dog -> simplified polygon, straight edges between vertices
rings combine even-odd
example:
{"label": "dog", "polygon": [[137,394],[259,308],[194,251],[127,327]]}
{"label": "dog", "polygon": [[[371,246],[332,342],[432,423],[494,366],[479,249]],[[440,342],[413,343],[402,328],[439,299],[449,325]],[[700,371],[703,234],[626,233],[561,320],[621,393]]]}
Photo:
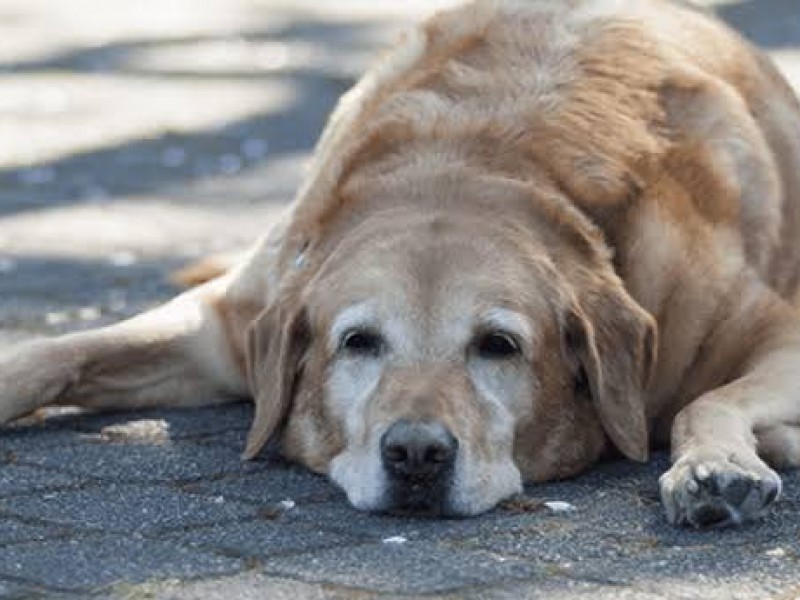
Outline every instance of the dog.
{"label": "dog", "polygon": [[193,406],[251,396],[256,410],[243,457],[252,458],[274,437],[288,457],[334,480],[359,510],[453,516],[478,515],[522,490],[522,484],[571,477],[611,454],[646,462],[650,449],[670,445],[673,463],[659,482],[668,521],[695,527],[734,525],[755,518],[780,495],[781,481],[775,470],[800,464],[800,104],[768,59],[701,8],[669,0],[532,0],[523,3],[478,0],[434,15],[383,57],[341,100],[318,143],[312,167],[292,206],[237,265],[160,307],[110,327],[21,344],[0,357],[0,422],[10,421],[45,405],[78,405],[92,409]]}

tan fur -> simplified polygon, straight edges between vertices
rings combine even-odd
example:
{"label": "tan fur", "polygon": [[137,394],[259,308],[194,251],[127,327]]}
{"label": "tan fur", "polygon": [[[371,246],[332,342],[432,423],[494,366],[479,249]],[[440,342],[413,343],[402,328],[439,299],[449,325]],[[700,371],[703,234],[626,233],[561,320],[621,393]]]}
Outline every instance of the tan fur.
{"label": "tan fur", "polygon": [[[613,448],[641,461],[653,445],[671,443],[675,465],[660,481],[669,520],[699,526],[715,519],[735,523],[753,517],[773,499],[781,481],[758,454],[777,467],[800,465],[800,326],[796,306],[800,289],[800,104],[769,61],[706,13],[668,0],[534,0],[524,3],[481,0],[436,15],[383,58],[340,103],[320,141],[311,173],[286,216],[237,267],[185,296],[168,315],[177,324],[192,310],[201,316],[152,340],[149,318],[122,327],[123,337],[102,331],[39,344],[1,362],[0,419],[14,418],[44,403],[75,399],[72,382],[88,378],[100,360],[105,380],[126,377],[117,361],[93,356],[114,338],[122,354],[144,352],[186,366],[175,373],[172,395],[189,369],[207,374],[200,380],[217,390],[240,393],[246,380],[256,400],[256,417],[245,454],[252,457],[271,436],[282,433],[285,453],[315,470],[330,473],[360,508],[380,509],[381,465],[374,456],[379,435],[395,420],[409,417],[442,421],[460,441],[452,508],[456,514],[475,514],[519,488],[519,477],[539,481],[577,474]],[[512,361],[488,364],[470,353],[476,333],[497,306],[523,316],[522,353]],[[389,356],[362,364],[342,357],[329,333],[346,310],[375,322],[392,344]],[[23,375],[33,358],[73,347],[85,350],[92,361],[67,361],[30,382]],[[173,398],[152,392],[147,403]]]}
{"label": "tan fur", "polygon": [[223,275],[236,265],[242,261],[243,257],[242,252],[229,252],[205,257],[173,272],[170,276],[170,281],[178,286],[187,287],[192,287],[201,285]]}

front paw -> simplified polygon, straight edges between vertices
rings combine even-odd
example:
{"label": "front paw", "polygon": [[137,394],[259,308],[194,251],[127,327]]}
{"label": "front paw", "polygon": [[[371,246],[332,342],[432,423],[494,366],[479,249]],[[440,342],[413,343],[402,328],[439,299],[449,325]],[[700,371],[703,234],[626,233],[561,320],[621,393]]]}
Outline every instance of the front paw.
{"label": "front paw", "polygon": [[661,496],[670,523],[701,528],[737,525],[756,517],[779,496],[781,489],[781,478],[754,454],[747,450],[740,452],[727,452],[714,449],[692,451],[680,458],[660,479]]}

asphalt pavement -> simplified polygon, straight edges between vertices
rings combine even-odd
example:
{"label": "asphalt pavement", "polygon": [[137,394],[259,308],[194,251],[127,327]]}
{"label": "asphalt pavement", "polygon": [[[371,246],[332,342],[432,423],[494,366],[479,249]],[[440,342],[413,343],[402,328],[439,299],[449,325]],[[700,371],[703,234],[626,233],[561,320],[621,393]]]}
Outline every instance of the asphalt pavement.
{"label": "asphalt pavement", "polygon": [[[623,461],[609,463],[576,480],[528,487],[525,502],[506,505],[478,518],[462,520],[413,519],[368,515],[352,510],[336,487],[269,452],[252,463],[238,459],[252,412],[247,404],[188,411],[169,410],[93,415],[64,411],[0,430],[0,598],[185,598],[355,599],[423,597],[442,599],[596,598],[623,599],[687,598],[800,599],[800,472],[784,473],[785,494],[761,521],[737,529],[696,532],[667,526],[658,499],[657,479],[668,463],[660,454],[644,467]],[[447,0],[383,3],[361,0],[321,3],[308,0],[163,0],[153,3],[94,0],[5,0],[0,5],[0,344],[110,323],[160,303],[177,292],[167,279],[172,270],[206,253],[240,248],[258,235],[293,194],[328,111],[375,55],[404,25]],[[768,51],[800,89],[800,3],[796,0],[718,1],[720,15]]]}

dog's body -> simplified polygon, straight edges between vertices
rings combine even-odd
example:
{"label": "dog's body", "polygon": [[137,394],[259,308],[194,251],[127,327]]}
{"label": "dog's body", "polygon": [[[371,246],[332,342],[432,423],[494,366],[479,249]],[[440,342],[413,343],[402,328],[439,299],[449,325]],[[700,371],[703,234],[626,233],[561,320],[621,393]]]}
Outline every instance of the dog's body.
{"label": "dog's body", "polygon": [[750,519],[777,496],[781,481],[770,467],[800,466],[800,105],[769,62],[719,23],[696,9],[660,0],[535,0],[526,3],[478,2],[436,16],[397,47],[342,100],[318,146],[315,165],[294,206],[237,268],[156,310],[110,328],[23,345],[0,360],[0,423],[49,403],[78,404],[94,408],[185,406],[225,400],[220,394],[255,396],[257,412],[245,455],[252,457],[279,428],[287,455],[335,479],[356,506],[371,510],[411,509],[462,515],[479,513],[519,490],[521,482],[567,477],[589,466],[612,447],[637,460],[646,460],[649,445],[671,443],[675,464],[660,481],[670,521],[698,526]]}

